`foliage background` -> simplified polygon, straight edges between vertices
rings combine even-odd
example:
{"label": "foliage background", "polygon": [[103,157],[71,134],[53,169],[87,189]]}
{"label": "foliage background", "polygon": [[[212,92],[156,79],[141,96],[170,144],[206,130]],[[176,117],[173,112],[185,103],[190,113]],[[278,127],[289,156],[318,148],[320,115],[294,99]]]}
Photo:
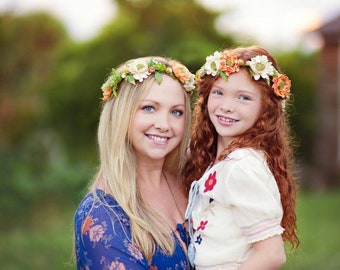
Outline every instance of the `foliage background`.
{"label": "foliage background", "polygon": [[[193,73],[202,65],[205,56],[218,49],[253,44],[258,42],[216,32],[214,25],[218,13],[206,10],[191,0],[180,1],[168,0],[151,1],[149,5],[140,5],[143,1],[116,0],[120,12],[95,38],[87,42],[78,43],[70,39],[61,23],[49,14],[37,13],[20,16],[9,14],[0,14],[0,170],[1,174],[0,199],[0,261],[5,269],[74,269],[72,254],[72,217],[75,209],[84,194],[97,166],[96,132],[100,109],[100,87],[111,68],[128,59],[148,55],[161,55],[170,56],[184,62]],[[339,221],[335,212],[340,202],[336,193],[319,194],[313,187],[304,173],[306,168],[313,165],[313,145],[316,127],[315,94],[316,89],[318,52],[308,54],[298,47],[291,51],[271,51],[277,58],[283,71],[292,79],[295,99],[291,120],[299,147],[295,153],[301,169],[299,176],[301,188],[298,207],[301,225],[302,251],[303,256],[295,255],[285,269],[334,269],[339,266],[339,241],[335,242],[331,235],[336,234],[334,227]],[[323,228],[316,235],[312,223],[318,221]],[[316,261],[319,252],[326,257]],[[323,243],[325,239],[331,240],[329,247]],[[328,255],[329,250],[336,251]]]}

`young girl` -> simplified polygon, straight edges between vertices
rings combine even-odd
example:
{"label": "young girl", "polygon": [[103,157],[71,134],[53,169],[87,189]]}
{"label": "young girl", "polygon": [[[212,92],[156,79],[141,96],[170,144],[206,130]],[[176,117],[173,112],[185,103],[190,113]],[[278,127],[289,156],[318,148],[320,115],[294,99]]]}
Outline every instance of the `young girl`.
{"label": "young girl", "polygon": [[187,197],[180,180],[180,174],[184,164],[190,131],[190,94],[195,87],[195,78],[186,67],[176,61],[160,57],[146,57],[127,61],[113,71],[102,87],[104,103],[98,129],[98,139],[100,154],[100,166],[88,192],[77,208],[74,219],[75,239],[75,249],[77,269],[113,269],[136,270],[162,269],[183,270],[191,269],[187,257],[187,245],[186,232],[183,226],[185,209],[187,205]]}
{"label": "young girl", "polygon": [[252,269],[278,269],[286,260],[283,240],[288,240],[295,248],[299,242],[296,232],[296,224],[295,203],[296,187],[292,173],[293,160],[288,123],[286,118],[285,103],[289,99],[291,83],[287,76],[282,74],[273,56],[261,47],[254,46],[217,52],[206,58],[206,62],[196,75],[199,85],[199,97],[196,105],[194,129],[190,144],[190,157],[185,166],[184,176],[187,190],[191,189],[186,215],[192,221],[190,230],[191,240],[189,254],[197,270],[204,269]]}

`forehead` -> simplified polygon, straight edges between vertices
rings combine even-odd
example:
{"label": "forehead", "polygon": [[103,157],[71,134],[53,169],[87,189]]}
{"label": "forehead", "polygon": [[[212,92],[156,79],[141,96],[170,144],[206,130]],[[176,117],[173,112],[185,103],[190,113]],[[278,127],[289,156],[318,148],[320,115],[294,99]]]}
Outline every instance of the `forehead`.
{"label": "forehead", "polygon": [[168,103],[185,104],[185,95],[184,90],[181,84],[176,80],[167,75],[162,75],[162,81],[159,85],[155,80],[154,82],[151,86],[147,92],[145,97],[144,100],[151,100],[157,102],[164,102]]}
{"label": "forehead", "polygon": [[259,94],[261,94],[261,88],[259,84],[251,78],[251,77],[248,71],[244,69],[240,69],[240,71],[232,74],[230,76],[229,75],[227,80],[220,78],[214,82],[214,87],[217,87],[228,90],[243,90],[253,92]]}

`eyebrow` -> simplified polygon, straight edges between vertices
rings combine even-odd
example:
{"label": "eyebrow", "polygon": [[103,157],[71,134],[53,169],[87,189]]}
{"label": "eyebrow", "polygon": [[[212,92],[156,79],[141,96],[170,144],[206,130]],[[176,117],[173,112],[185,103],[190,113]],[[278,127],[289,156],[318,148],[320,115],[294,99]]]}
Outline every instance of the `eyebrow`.
{"label": "eyebrow", "polygon": [[[141,103],[146,102],[151,102],[157,105],[161,104],[160,103],[160,102],[150,99],[145,99],[141,101]],[[185,107],[185,102],[183,103],[181,103],[173,105],[172,107],[182,106]]]}

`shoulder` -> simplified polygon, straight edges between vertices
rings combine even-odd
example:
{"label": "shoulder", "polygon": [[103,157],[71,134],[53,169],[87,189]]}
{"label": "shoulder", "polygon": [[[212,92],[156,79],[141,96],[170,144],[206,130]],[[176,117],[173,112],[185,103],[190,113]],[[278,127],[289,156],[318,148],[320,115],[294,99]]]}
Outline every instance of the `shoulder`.
{"label": "shoulder", "polygon": [[90,192],[87,194],[85,196],[79,204],[76,211],[76,215],[78,215],[89,214],[90,212],[97,211],[104,208],[108,208],[115,209],[119,212],[122,212],[122,210],[115,199],[101,190],[98,189],[94,191],[96,192]]}
{"label": "shoulder", "polygon": [[260,151],[255,149],[249,148],[239,148],[241,149],[237,149],[231,153],[225,158],[224,163],[226,167],[230,170],[232,168],[238,170],[246,170],[248,171],[252,169],[258,171],[256,170],[261,170],[266,172],[270,174],[269,168],[267,162],[267,160],[263,152]]}
{"label": "shoulder", "polygon": [[102,223],[114,225],[117,220],[121,226],[129,226],[129,219],[128,217],[121,207],[120,207],[115,199],[101,190],[97,189],[95,193],[91,192],[86,195],[80,203],[76,210],[74,218],[75,225],[78,229],[82,228],[83,229],[86,224]]}
{"label": "shoulder", "polygon": [[226,160],[235,160],[250,159],[265,160],[265,156],[264,156],[263,152],[260,151],[252,148],[240,148],[236,149],[226,157]]}

